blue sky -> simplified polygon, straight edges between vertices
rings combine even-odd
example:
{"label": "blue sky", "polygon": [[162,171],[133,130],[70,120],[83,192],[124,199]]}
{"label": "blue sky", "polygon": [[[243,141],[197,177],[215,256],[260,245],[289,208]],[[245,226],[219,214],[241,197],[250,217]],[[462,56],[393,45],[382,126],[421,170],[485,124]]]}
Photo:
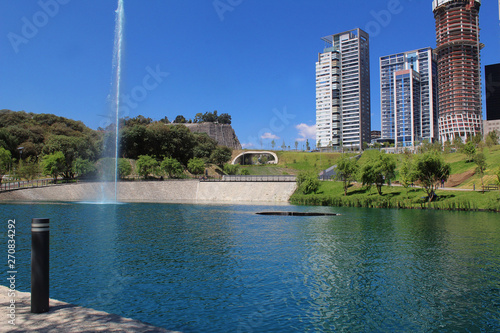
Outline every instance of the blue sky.
{"label": "blue sky", "polygon": [[[379,56],[435,45],[435,34],[431,0],[378,0],[366,1],[306,0],[196,0],[184,1],[162,0],[124,0],[126,16],[125,31],[125,47],[122,77],[122,94],[130,96],[124,107],[122,116],[143,115],[158,120],[166,116],[172,120],[179,114],[193,119],[196,113],[216,110],[232,115],[233,125],[240,140],[247,147],[268,147],[272,137],[281,145],[283,141],[293,147],[295,141],[307,138],[314,145],[315,103],[315,63],[324,46],[321,37],[360,27],[370,33],[372,129],[380,129]],[[0,109],[23,110],[36,113],[50,113],[82,121],[93,129],[106,124],[110,109],[109,96],[111,89],[113,48],[116,0],[28,0],[16,1],[0,0]],[[481,40],[486,46],[482,52],[482,66],[500,62],[500,24],[497,0],[483,0],[480,14]]]}

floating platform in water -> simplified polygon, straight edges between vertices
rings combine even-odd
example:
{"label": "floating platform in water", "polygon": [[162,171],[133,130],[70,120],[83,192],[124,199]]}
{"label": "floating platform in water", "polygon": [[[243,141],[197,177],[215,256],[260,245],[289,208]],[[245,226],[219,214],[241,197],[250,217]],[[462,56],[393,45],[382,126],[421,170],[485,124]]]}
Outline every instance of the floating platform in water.
{"label": "floating platform in water", "polygon": [[261,212],[255,213],[259,215],[278,216],[338,216],[341,214],[334,213],[330,213],[310,212],[295,212],[289,211],[291,212],[285,211],[281,211],[283,212]]}

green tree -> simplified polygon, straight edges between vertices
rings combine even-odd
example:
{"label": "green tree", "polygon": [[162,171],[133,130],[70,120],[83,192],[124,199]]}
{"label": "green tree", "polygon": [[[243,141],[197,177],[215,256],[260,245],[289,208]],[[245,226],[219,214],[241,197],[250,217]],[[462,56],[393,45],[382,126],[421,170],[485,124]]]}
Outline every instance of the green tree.
{"label": "green tree", "polygon": [[120,179],[123,179],[130,175],[132,172],[132,166],[129,160],[128,159],[120,158],[119,157],[118,164],[118,175]]}
{"label": "green tree", "polygon": [[296,152],[298,149],[299,142],[297,141],[295,141],[294,145],[295,147]]}
{"label": "green tree", "polygon": [[311,149],[308,139],[306,141],[306,150],[308,151],[312,150]]}
{"label": "green tree", "polygon": [[212,153],[217,147],[217,142],[205,133],[194,133],[195,141],[195,145],[193,149],[193,157],[203,158],[208,162]]}
{"label": "green tree", "polygon": [[219,124],[231,124],[232,122],[231,116],[230,115],[226,113],[223,113],[219,115],[217,120]]}
{"label": "green tree", "polygon": [[31,156],[26,159],[23,162],[20,166],[18,170],[17,175],[22,179],[32,180],[34,179],[39,175],[40,171],[40,166],[39,164],[33,156]]}
{"label": "green tree", "polygon": [[433,200],[435,195],[435,191],[440,185],[442,181],[446,181],[450,175],[451,169],[450,164],[445,163],[443,157],[436,153],[430,152],[423,155],[418,158],[415,168],[416,172],[416,178],[420,181],[422,186],[427,193],[429,202]]}
{"label": "green tree", "polygon": [[476,172],[480,174],[483,193],[484,193],[484,183],[483,181],[484,173],[487,167],[487,164],[486,159],[483,153],[477,153],[474,157],[474,161],[476,164]]}
{"label": "green tree", "polygon": [[73,173],[79,177],[81,177],[94,173],[97,169],[94,163],[87,159],[77,158],[73,161]]}
{"label": "green tree", "polygon": [[151,175],[157,174],[158,168],[158,162],[152,157],[148,155],[141,155],[138,159],[136,164],[137,172],[138,174],[146,179]]}
{"label": "green tree", "polygon": [[375,155],[361,168],[361,174],[360,176],[363,186],[371,187],[372,184],[375,184],[379,195],[382,195],[382,187],[385,183],[389,183],[394,178],[395,174],[396,163],[391,156],[381,152],[377,152],[379,153]]}
{"label": "green tree", "polygon": [[463,146],[462,150],[463,152],[467,157],[467,162],[472,162],[476,153],[476,149],[475,145],[473,141],[469,141]]}
{"label": "green tree", "polygon": [[179,124],[183,124],[187,122],[184,116],[180,115],[179,115],[175,118],[174,123]]}
{"label": "green tree", "polygon": [[464,145],[463,141],[461,137],[458,136],[454,138],[452,142],[452,146],[457,150],[455,151],[461,151]]}
{"label": "green tree", "polygon": [[274,148],[276,144],[275,140],[273,139],[271,142],[271,146],[274,151]]}
{"label": "green tree", "polygon": [[495,130],[488,133],[485,139],[485,142],[488,148],[490,148],[493,146],[498,144],[499,138],[498,131]]}
{"label": "green tree", "polygon": [[405,155],[400,168],[399,173],[399,179],[403,187],[407,190],[409,186],[415,182],[416,180],[416,174],[415,165],[414,163],[411,155]]}
{"label": "green tree", "polygon": [[203,113],[197,113],[195,116],[195,117],[193,122],[196,123],[202,123],[203,121]]}
{"label": "green tree", "polygon": [[452,147],[452,143],[448,140],[446,141],[445,142],[443,146],[443,151],[446,155],[447,154],[451,153]]}
{"label": "green tree", "polygon": [[285,142],[283,139],[283,142],[281,146],[281,147],[283,151],[286,150],[286,146],[287,147]]}
{"label": "green tree", "polygon": [[232,153],[231,149],[225,146],[218,146],[212,153],[210,157],[211,162],[215,164],[221,168],[223,168],[224,164],[231,160]]}
{"label": "green tree", "polygon": [[170,178],[177,178],[181,176],[184,170],[180,162],[173,158],[166,158],[162,161],[161,165],[161,169],[166,172],[167,176]]}
{"label": "green tree", "polygon": [[336,181],[343,181],[344,195],[347,196],[347,192],[350,185],[351,181],[354,181],[359,168],[356,158],[350,158],[346,155],[342,155],[340,159],[338,160],[337,165],[335,171],[336,173],[334,177]]}
{"label": "green tree", "polygon": [[57,178],[59,175],[63,175],[66,168],[66,158],[62,152],[58,151],[43,157],[42,164],[43,172],[48,175],[52,176],[55,182],[57,182]]}
{"label": "green tree", "polygon": [[188,170],[191,174],[198,175],[203,174],[205,167],[205,161],[204,163],[203,159],[197,158],[196,157],[189,160],[187,166]]}
{"label": "green tree", "polygon": [[226,174],[229,175],[237,175],[240,167],[238,164],[232,165],[234,164],[225,164],[223,169]]}
{"label": "green tree", "polygon": [[12,160],[11,153],[10,151],[2,147],[0,147],[0,183],[1,183],[3,175],[7,173],[10,164]]}
{"label": "green tree", "polygon": [[320,182],[317,175],[313,172],[300,172],[298,176],[297,177],[297,186],[299,190],[300,191],[304,194],[307,194],[316,193],[319,188]]}

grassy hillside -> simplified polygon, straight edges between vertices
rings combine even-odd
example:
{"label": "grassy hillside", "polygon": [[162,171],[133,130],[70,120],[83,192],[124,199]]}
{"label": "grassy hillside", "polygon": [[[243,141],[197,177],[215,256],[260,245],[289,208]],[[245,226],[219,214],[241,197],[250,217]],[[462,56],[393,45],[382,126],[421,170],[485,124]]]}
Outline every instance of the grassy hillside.
{"label": "grassy hillside", "polygon": [[412,208],[416,209],[425,208],[429,208],[447,210],[477,210],[500,211],[500,191],[495,191],[482,193],[469,191],[452,191],[438,190],[436,193],[438,197],[437,200],[431,203],[427,203],[426,194],[422,189],[405,189],[399,186],[387,186],[383,187],[383,194],[381,197],[373,187],[370,191],[357,184],[350,186],[348,197],[343,195],[342,183],[330,181],[332,182],[321,182],[318,192],[314,194],[305,195],[297,192],[291,197],[290,202],[294,204],[359,207],[374,208]]}

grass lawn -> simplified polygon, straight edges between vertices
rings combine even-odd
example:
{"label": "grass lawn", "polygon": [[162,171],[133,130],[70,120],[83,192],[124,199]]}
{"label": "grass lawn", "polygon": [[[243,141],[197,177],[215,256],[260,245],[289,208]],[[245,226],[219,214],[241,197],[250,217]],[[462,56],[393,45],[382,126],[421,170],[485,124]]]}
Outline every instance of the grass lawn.
{"label": "grass lawn", "polygon": [[469,191],[452,191],[438,190],[436,193],[438,197],[435,201],[428,203],[426,198],[427,196],[426,192],[422,189],[411,188],[407,189],[397,186],[384,186],[380,196],[374,186],[369,190],[360,186],[359,184],[353,184],[349,189],[348,196],[344,196],[343,188],[341,182],[333,182],[321,182],[318,192],[314,194],[305,195],[297,192],[292,196],[290,200],[292,204],[335,206],[363,207],[374,208],[427,208],[449,210],[479,210],[500,211],[500,191],[495,191],[482,193]]}

